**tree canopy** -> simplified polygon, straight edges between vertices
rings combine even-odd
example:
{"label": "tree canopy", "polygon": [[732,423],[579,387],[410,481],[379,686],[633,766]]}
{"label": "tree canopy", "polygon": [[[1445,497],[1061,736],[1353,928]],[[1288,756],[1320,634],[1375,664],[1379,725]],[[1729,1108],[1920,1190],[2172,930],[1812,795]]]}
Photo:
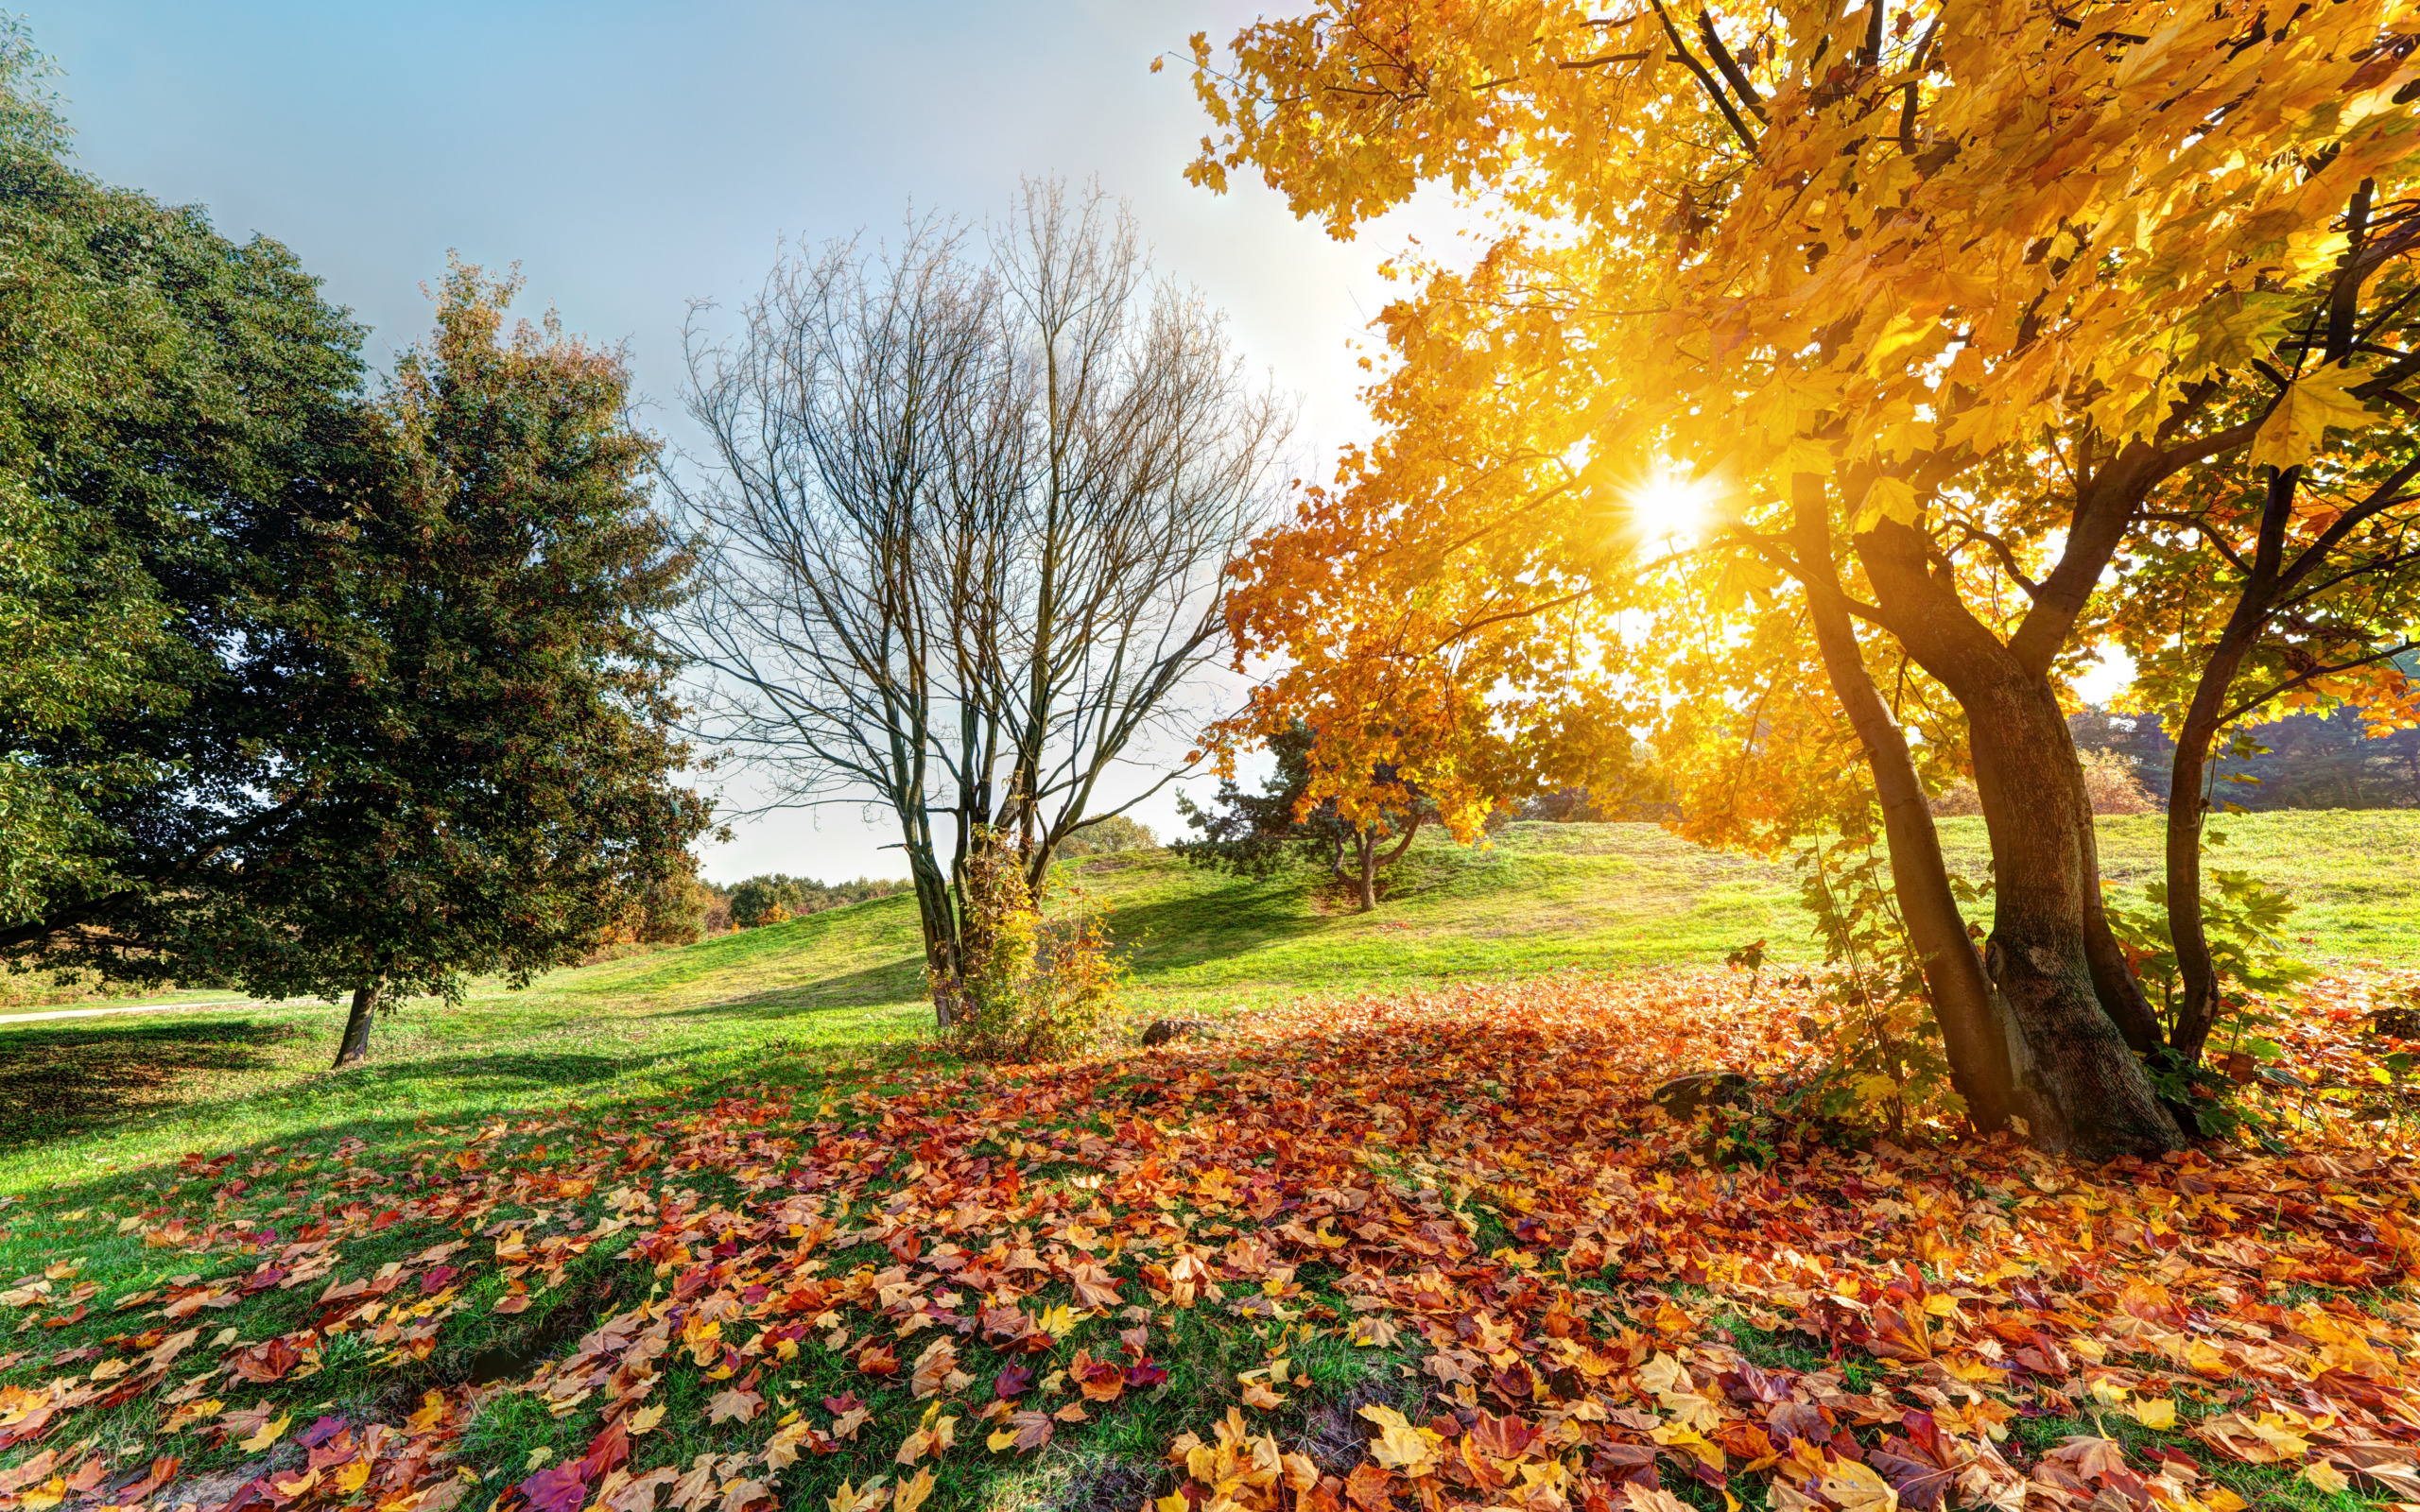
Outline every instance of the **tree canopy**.
{"label": "tree canopy", "polygon": [[[1569,3],[1487,7],[1338,0],[1238,33],[1222,66],[1205,36],[1195,39],[1196,88],[1217,129],[1191,171],[1213,188],[1247,164],[1340,236],[1433,182],[1482,198],[1492,215],[1474,262],[1405,261],[1409,290],[1379,318],[1390,358],[1368,391],[1382,434],[1253,551],[1237,617],[1246,644],[1296,659],[1259,717],[1340,724],[1377,705],[1409,710],[1442,775],[1502,759],[1568,763],[1579,735],[1651,726],[1686,808],[1769,842],[1821,829],[1870,789],[1890,846],[1895,897],[1971,1113],[2088,1153],[2171,1148],[2180,1134],[2139,1063],[2164,1038],[2102,916],[2090,819],[2061,699],[2078,658],[2133,602],[2095,591],[2168,498],[2223,466],[2309,478],[2269,524],[2281,551],[2317,548],[2338,524],[2410,514],[2396,455],[2409,359],[2412,11],[2383,2],[2275,13],[2265,6],[1974,4],[1647,7],[1610,17]],[[1983,954],[1972,951],[1924,799],[1971,766],[1993,841],[1993,927]],[[1323,783],[1348,796],[1357,767],[1340,764]]]}

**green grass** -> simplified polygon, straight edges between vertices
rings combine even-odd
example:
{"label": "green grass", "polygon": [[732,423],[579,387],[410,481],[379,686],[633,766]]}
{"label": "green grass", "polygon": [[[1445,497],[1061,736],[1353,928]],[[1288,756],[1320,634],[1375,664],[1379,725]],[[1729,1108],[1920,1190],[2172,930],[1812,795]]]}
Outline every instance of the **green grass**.
{"label": "green grass", "polygon": [[[841,1097],[863,1088],[881,1093],[930,1049],[913,899],[898,896],[698,944],[555,972],[519,992],[486,984],[460,1008],[415,1003],[377,1025],[369,1067],[329,1072],[342,1010],[317,1002],[0,1024],[0,1194],[49,1198],[0,1211],[0,1280],[36,1272],[61,1253],[83,1257],[112,1296],[159,1284],[196,1262],[115,1230],[118,1218],[169,1203],[183,1178],[164,1161],[237,1151],[265,1177],[260,1201],[325,1205],[348,1137],[389,1150],[522,1110],[561,1109],[534,1138],[578,1144],[588,1127],[696,1105],[736,1083],[787,1085]],[[1515,826],[1476,850],[1426,839],[1395,872],[1377,914],[1358,915],[1334,886],[1306,872],[1251,882],[1189,869],[1164,853],[1096,858],[1069,868],[1130,958],[1133,1018],[1203,1015],[1295,997],[1531,976],[1571,968],[1620,971],[1712,964],[1753,938],[1785,961],[1813,954],[1790,868],[1696,850],[1648,825]],[[1154,1352],[1171,1374],[1160,1396],[1062,1441],[1068,1452],[1013,1466],[964,1455],[944,1505],[1127,1504],[1169,1437],[1233,1397],[1236,1375],[1283,1347],[1306,1377],[1303,1410],[1403,1390],[1400,1358],[1184,1314],[1155,1332]],[[2231,818],[2221,860],[2285,887],[2305,905],[2297,924],[2315,961],[2420,963],[2420,815],[2277,814]],[[565,1333],[646,1294],[651,1280],[601,1245],[524,1314],[493,1314],[493,1274],[441,1357],[406,1381],[331,1343],[320,1405],[356,1418],[407,1410],[415,1382],[477,1374],[476,1356],[559,1353]],[[505,1395],[482,1412],[464,1452],[494,1483],[536,1448],[573,1453],[579,1433],[526,1396]],[[2103,864],[2128,888],[2157,874],[2160,830],[2154,817],[2102,821]],[[2216,1472],[2256,1505],[2353,1507],[2278,1472],[2231,1466]],[[402,1230],[347,1246],[344,1275],[361,1273],[429,1242]],[[1979,878],[1989,867],[1979,819],[1944,824],[1953,867]],[[1815,1363],[1793,1335],[1762,1336],[1740,1321],[1735,1331],[1751,1355],[1805,1369]],[[247,1338],[298,1322],[316,1289],[265,1297]],[[691,1382],[666,1421],[687,1448],[714,1447]],[[862,1379],[804,1372],[783,1387],[803,1403]],[[2093,1425],[2048,1419],[2027,1430],[2047,1444]],[[1512,1242],[1491,1214],[1478,1234],[1482,1251]],[[880,1469],[877,1457],[847,1466],[860,1480]],[[122,1427],[133,1444],[147,1425],[133,1413]],[[192,1002],[227,994],[152,994]],[[884,1399],[889,1417],[916,1408]]]}
{"label": "green grass", "polygon": [[[333,1137],[569,1102],[661,1096],[751,1070],[768,1049],[812,1051],[780,1062],[816,1075],[855,1075],[913,1052],[928,1022],[913,899],[901,895],[684,947],[549,974],[521,992],[488,985],[457,1010],[418,1003],[378,1023],[368,1068],[329,1074],[341,1011],[320,1002],[0,1024],[0,1194],[152,1164],[189,1150],[216,1151],[316,1134]],[[1734,947],[1762,937],[1782,960],[1813,954],[1789,868],[1695,849],[1651,825],[1521,825],[1475,849],[1426,837],[1395,870],[1379,911],[1361,916],[1333,885],[1305,870],[1257,882],[1190,869],[1163,852],[1093,858],[1069,868],[1100,908],[1132,969],[1128,1003],[1136,1019],[1209,1014],[1296,997],[1529,976],[1567,968],[1608,970],[1716,964]],[[2289,813],[2230,817],[2221,859],[2284,886],[2304,904],[2297,921],[2314,961],[2420,962],[2420,815]],[[2130,889],[2157,872],[2157,817],[2102,820],[2103,865]],[[1979,819],[1951,819],[1943,825],[1953,867],[1980,877],[1989,868]]]}

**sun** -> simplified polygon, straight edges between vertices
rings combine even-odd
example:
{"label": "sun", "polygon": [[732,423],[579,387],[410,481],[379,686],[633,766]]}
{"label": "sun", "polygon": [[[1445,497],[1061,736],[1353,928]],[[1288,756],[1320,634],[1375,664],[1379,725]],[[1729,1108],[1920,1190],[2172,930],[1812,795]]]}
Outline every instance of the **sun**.
{"label": "sun", "polygon": [[1627,502],[1632,529],[1643,540],[1695,539],[1714,523],[1713,506],[1717,491],[1707,480],[1690,477],[1668,469],[1659,469],[1643,483],[1628,491]]}

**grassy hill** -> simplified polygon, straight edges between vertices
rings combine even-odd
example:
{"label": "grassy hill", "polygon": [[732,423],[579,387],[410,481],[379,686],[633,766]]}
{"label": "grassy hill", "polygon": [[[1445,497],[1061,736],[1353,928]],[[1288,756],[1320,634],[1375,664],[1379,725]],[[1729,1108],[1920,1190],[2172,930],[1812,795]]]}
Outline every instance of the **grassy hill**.
{"label": "grassy hill", "polygon": [[[678,949],[551,974],[522,992],[487,988],[458,1010],[416,1004],[376,1026],[372,1065],[339,1076],[326,1071],[342,1015],[319,1003],[0,1024],[0,1194],[130,1168],[182,1152],[578,1099],[670,1094],[778,1059],[800,1074],[854,1075],[910,1053],[928,1022],[913,900],[898,896]],[[1092,858],[1070,868],[1129,955],[1137,1017],[1210,1013],[1310,994],[1530,975],[1572,968],[1611,971],[1708,964],[1757,937],[1785,959],[1813,954],[1789,868],[1697,850],[1649,825],[1514,825],[1480,850],[1425,840],[1407,857],[1380,911],[1364,917],[1308,871],[1254,883],[1190,869],[1164,853]],[[2420,815],[2290,813],[2233,817],[2222,857],[2293,892],[2308,954],[2317,961],[2420,962]],[[2150,817],[2103,821],[2104,862],[2129,888],[2157,873],[2158,821]],[[1946,823],[1952,864],[1979,878],[1988,870],[1980,822]]]}

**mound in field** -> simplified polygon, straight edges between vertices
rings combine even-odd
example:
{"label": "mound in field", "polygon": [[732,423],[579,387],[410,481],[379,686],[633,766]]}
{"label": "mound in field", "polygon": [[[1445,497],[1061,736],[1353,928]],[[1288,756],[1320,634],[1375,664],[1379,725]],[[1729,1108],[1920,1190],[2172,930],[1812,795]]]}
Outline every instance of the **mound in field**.
{"label": "mound in field", "polygon": [[[2353,1124],[2357,1099],[2307,1098],[2299,1150],[2079,1168],[1999,1141],[1861,1148],[1752,1107],[1674,1123],[1650,1094],[1678,1072],[1724,1068],[1767,1083],[1805,1058],[1791,1001],[1725,978],[1573,978],[1298,1007],[1235,1020],[1220,1039],[1052,1069],[908,1064],[881,1089],[739,1089],[686,1106],[583,1107],[484,1128],[400,1130],[388,1143],[197,1154],[140,1208],[0,1213],[56,1230],[58,1263],[0,1295],[18,1319],[0,1357],[0,1509],[741,1512],[776,1503],[848,1509],[1156,1503],[1164,1509],[1721,1506],[1745,1494],[1772,1508],[2235,1507],[2346,1490],[2420,1502],[2411,1371],[2420,1239],[2407,1125]],[[2365,984],[2334,982],[2290,1048],[2308,1081],[2370,1077]]]}

